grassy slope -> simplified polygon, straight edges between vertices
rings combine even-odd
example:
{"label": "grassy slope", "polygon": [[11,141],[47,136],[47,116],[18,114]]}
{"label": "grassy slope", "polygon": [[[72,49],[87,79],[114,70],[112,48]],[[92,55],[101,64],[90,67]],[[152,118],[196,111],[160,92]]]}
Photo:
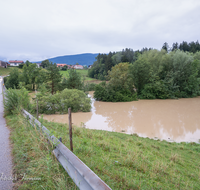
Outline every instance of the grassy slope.
{"label": "grassy slope", "polygon": [[[193,143],[171,143],[164,141],[157,141],[146,138],[137,137],[137,135],[128,135],[120,133],[85,129],[74,127],[73,132],[74,153],[104,181],[113,189],[199,189],[200,185],[200,145]],[[8,117],[7,120],[12,129],[11,138],[14,144],[13,151],[15,166],[15,172],[20,173],[26,173],[30,176],[34,175],[43,179],[40,181],[29,181],[23,184],[24,189],[29,188],[36,189],[42,185],[45,189],[61,189],[68,185],[68,188],[75,188],[69,178],[61,167],[57,164],[55,158],[51,155],[51,150],[46,144],[46,142],[42,137],[43,141],[37,135],[38,133],[34,130],[22,125],[22,120],[15,117]],[[69,144],[68,129],[67,125],[43,121],[43,124],[57,137],[62,137],[64,143],[69,149]]]}
{"label": "grassy slope", "polygon": [[14,68],[12,67],[4,68],[0,67],[0,76],[4,76],[9,75],[10,71]]}
{"label": "grassy slope", "polygon": [[[52,153],[53,147],[49,144],[44,136],[40,135],[38,131],[28,124],[24,118],[19,116],[6,116],[7,124],[9,125],[11,130],[10,137],[12,145],[13,163],[14,164],[13,171],[13,176],[16,176],[18,178],[14,182],[15,184],[13,189],[20,189],[24,190],[31,189],[35,190],[46,189],[60,190],[65,189],[78,189],[71,179],[59,163]],[[25,180],[21,179],[25,176],[27,178],[39,178],[42,180]]]}

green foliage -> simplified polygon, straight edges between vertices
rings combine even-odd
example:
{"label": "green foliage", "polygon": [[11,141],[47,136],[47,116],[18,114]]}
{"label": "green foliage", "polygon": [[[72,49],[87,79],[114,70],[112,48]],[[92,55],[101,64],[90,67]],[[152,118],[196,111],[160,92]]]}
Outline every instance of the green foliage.
{"label": "green foliage", "polygon": [[26,89],[30,90],[34,90],[38,88],[40,84],[42,84],[45,80],[45,71],[42,69],[37,67],[37,64],[28,64],[28,63],[23,66],[23,70],[19,78],[20,82],[24,82],[23,83]]}
{"label": "green foliage", "polygon": [[12,89],[17,88],[19,87],[19,76],[20,74],[18,69],[17,68],[13,68],[15,69],[11,70],[9,78],[8,76],[7,79],[5,83],[6,88],[14,88]]}
{"label": "green foliage", "polygon": [[129,70],[129,63],[119,63],[119,64],[114,66],[111,71],[108,71],[108,74],[109,84],[115,91],[119,91],[128,90],[133,92],[133,84],[130,73],[128,72]]}
{"label": "green foliage", "polygon": [[62,78],[62,76],[59,71],[59,69],[56,64],[52,64],[52,62],[47,68],[46,76],[47,86],[49,90],[50,88],[52,95],[59,89],[59,85]]}
{"label": "green foliage", "polygon": [[67,65],[66,65],[62,67],[61,70],[66,71],[67,71],[68,67]]}
{"label": "green foliage", "polygon": [[137,93],[134,93],[127,89],[122,89],[118,91],[115,90],[111,85],[107,84],[104,82],[101,83],[96,85],[95,87],[94,98],[98,100],[109,102],[126,102],[130,101],[137,100]]}
{"label": "green foliage", "polygon": [[81,79],[81,75],[77,72],[76,71],[75,69],[70,69],[68,73],[69,73],[69,77],[66,79],[65,84],[66,82],[66,87],[69,89],[79,89],[79,90],[83,89],[83,83]]}
{"label": "green foliage", "polygon": [[84,92],[77,89],[65,89],[61,92],[57,92],[56,94],[45,93],[47,92],[44,90],[40,94],[36,95],[38,97],[39,101],[39,113],[42,113],[53,114],[57,112],[63,113],[67,113],[68,112],[68,108],[71,107],[72,112],[82,111],[85,112],[89,112],[91,108],[91,104],[90,106],[91,101],[90,98],[88,98]]}
{"label": "green foliage", "polygon": [[25,64],[23,63],[21,64],[19,64],[18,68],[22,69]]}
{"label": "green foliage", "polygon": [[98,84],[92,83],[86,83],[84,86],[84,91],[94,91],[95,90],[95,86]]}
{"label": "green foliage", "polygon": [[50,64],[49,60],[45,60],[41,62],[41,66],[44,68],[46,68],[51,65]]}
{"label": "green foliage", "polygon": [[7,90],[6,91],[5,95],[4,104],[5,115],[15,114],[21,111],[22,108],[29,110],[30,106],[30,104],[28,92],[24,87],[23,88],[21,84],[19,85],[21,89],[11,89],[11,88]]}
{"label": "green foliage", "polygon": [[102,101],[113,102],[123,102],[132,101],[137,99],[137,96],[135,92],[134,91],[133,80],[132,82],[131,76],[129,72],[129,63],[121,63],[119,64],[114,66],[111,71],[108,72],[108,78],[110,79],[109,84],[106,84],[106,82],[103,82],[98,85],[95,86],[94,98],[95,98]]}
{"label": "green foliage", "polygon": [[105,80],[107,75],[108,75],[108,71],[110,71],[112,67],[122,62],[127,62],[131,63],[135,61],[140,53],[141,53],[148,50],[147,48],[140,51],[134,51],[131,49],[126,48],[126,49],[119,52],[109,52],[109,54],[99,54],[96,58],[96,60],[92,66],[92,68],[88,70],[88,76],[92,78],[100,79],[101,80]]}
{"label": "green foliage", "polygon": [[18,88],[19,84],[20,81],[26,89],[30,90],[34,90],[38,88],[39,88],[40,84],[44,83],[45,81],[45,73],[46,73],[44,69],[40,68],[37,67],[37,64],[33,64],[27,61],[24,65],[22,69],[21,71],[21,69],[13,68],[11,72],[9,78],[8,76],[5,82],[5,86],[8,88]]}
{"label": "green foliage", "polygon": [[200,85],[199,76],[200,61],[198,60],[194,61],[193,55],[189,53],[180,51],[180,50],[175,51],[168,54],[163,50],[160,51],[156,50],[151,50],[140,55],[137,61],[133,63],[130,67],[130,73],[132,76],[133,82],[137,91],[139,98],[155,99],[156,98],[162,99],[173,98],[181,98],[192,97],[196,96],[200,94]]}

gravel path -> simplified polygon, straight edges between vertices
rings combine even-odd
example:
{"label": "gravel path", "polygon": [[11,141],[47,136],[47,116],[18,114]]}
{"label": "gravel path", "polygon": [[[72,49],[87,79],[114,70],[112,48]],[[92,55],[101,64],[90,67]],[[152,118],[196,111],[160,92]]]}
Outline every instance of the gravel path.
{"label": "gravel path", "polygon": [[0,78],[0,190],[11,190],[12,188],[13,183],[12,182],[12,165],[11,148],[9,138],[9,129],[7,128],[5,118],[3,117],[4,113],[3,101],[2,88],[2,81],[1,83],[2,78]]}

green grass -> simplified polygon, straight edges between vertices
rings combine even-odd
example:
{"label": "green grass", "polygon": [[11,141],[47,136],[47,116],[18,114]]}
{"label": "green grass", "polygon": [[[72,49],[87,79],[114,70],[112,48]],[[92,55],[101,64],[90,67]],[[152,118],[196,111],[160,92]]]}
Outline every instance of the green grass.
{"label": "green grass", "polygon": [[0,67],[0,76],[4,76],[9,75],[10,71],[15,67],[10,67],[6,68]]}
{"label": "green grass", "polygon": [[[73,137],[74,153],[103,180],[113,189],[200,189],[200,145],[193,143],[172,143],[165,141],[158,141],[147,138],[142,138],[135,135],[129,135],[120,133],[86,129],[84,128],[78,128],[73,126]],[[67,185],[71,188],[74,188],[73,184],[54,158],[51,153],[52,149],[47,146],[46,140],[42,137],[38,136],[38,132],[23,124],[19,117],[13,116],[7,118],[8,123],[12,130],[11,135],[13,146],[13,154],[15,165],[14,171],[18,173],[27,173],[27,175],[41,177],[43,181],[37,181],[19,182],[21,189],[33,189],[42,186],[46,189],[61,189]],[[69,134],[67,125],[44,121],[43,123],[57,138],[62,137],[64,143],[69,149]],[[63,186],[58,186],[60,182]]]}
{"label": "green grass", "polygon": [[[84,77],[85,81],[88,81],[95,80],[95,79],[88,77],[88,71],[89,70],[85,69],[80,70],[82,69],[77,69],[76,71],[78,74],[79,72],[83,80]],[[69,74],[68,75],[68,70],[66,71],[60,71],[60,72],[63,76],[64,77],[68,78]]]}
{"label": "green grass", "polygon": [[[13,165],[13,176],[17,177],[17,180],[14,180],[14,189],[27,190],[27,189],[40,190],[46,189],[48,190],[52,189],[53,190],[74,189],[78,189],[76,186],[52,153],[53,146],[49,144],[45,137],[39,133],[36,129],[31,126],[27,122],[22,116],[6,116],[7,123],[11,130],[10,137],[12,145]],[[36,180],[23,180],[24,175],[27,178],[36,178]]]}

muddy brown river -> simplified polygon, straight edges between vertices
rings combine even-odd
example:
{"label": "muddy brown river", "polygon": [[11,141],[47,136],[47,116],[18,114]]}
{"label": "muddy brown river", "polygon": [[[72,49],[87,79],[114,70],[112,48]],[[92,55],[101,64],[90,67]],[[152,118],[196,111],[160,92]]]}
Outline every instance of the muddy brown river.
{"label": "muddy brown river", "polygon": [[[116,103],[95,101],[92,98],[92,108],[91,112],[84,113],[82,112],[76,113],[72,113],[72,120],[73,124],[81,127],[85,127],[91,129],[105,130],[109,131],[122,132],[129,134],[135,133],[142,137],[157,138],[164,140],[180,142],[184,141],[189,142],[200,142],[200,96],[195,98],[180,99],[176,100],[175,99],[161,100],[142,100],[130,102],[121,102]],[[68,114],[61,115],[44,115],[44,119],[51,121],[59,122],[64,123],[68,123]],[[91,97],[93,92],[90,92]]]}

